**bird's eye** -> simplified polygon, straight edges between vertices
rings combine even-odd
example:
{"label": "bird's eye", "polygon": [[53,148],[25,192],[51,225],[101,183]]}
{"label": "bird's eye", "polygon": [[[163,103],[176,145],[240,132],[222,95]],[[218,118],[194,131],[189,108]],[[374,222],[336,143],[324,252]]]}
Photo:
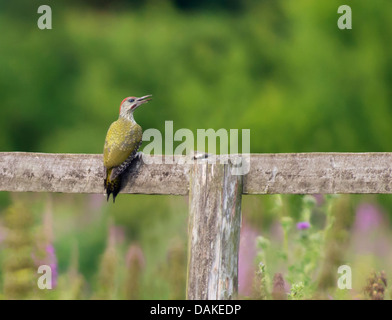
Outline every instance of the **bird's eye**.
{"label": "bird's eye", "polygon": [[135,101],[134,99],[130,99],[127,101],[131,102],[131,103]]}

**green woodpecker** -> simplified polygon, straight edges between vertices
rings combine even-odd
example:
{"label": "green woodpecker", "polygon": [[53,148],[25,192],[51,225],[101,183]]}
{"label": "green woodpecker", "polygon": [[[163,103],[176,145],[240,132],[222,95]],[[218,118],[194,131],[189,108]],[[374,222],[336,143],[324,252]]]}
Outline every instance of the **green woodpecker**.
{"label": "green woodpecker", "polygon": [[113,196],[113,203],[121,187],[121,178],[122,174],[136,156],[138,150],[142,142],[142,128],[134,121],[133,113],[139,106],[151,100],[151,95],[147,95],[139,98],[135,97],[128,97],[123,100],[120,106],[119,119],[111,124],[108,130],[105,142],[103,156],[105,171],[105,176],[104,185],[108,201],[111,193]]}

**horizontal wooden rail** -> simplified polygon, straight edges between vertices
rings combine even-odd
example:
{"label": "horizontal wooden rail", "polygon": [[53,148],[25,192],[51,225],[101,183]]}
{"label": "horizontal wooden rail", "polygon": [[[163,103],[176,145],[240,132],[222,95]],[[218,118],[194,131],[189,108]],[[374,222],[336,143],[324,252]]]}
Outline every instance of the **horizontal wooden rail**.
{"label": "horizontal wooden rail", "polygon": [[[229,299],[236,298],[238,283],[238,258],[241,215],[241,202],[242,194],[273,194],[356,193],[392,193],[392,153],[299,153],[297,154],[258,154],[235,156],[223,164],[220,160],[227,160],[228,155],[202,157],[196,161],[184,156],[166,158],[162,156],[143,156],[134,161],[123,180],[123,193],[189,195],[188,248],[187,299]],[[103,193],[103,185],[104,173],[102,155],[72,154],[0,153],[0,191],[16,191],[86,193]],[[244,175],[235,175],[238,157],[242,157],[242,163],[249,163],[249,171]],[[161,163],[147,164],[159,159]]]}
{"label": "horizontal wooden rail", "polygon": [[[86,193],[103,193],[104,169],[102,155],[98,154],[55,154],[33,153],[0,153],[0,191],[22,192],[26,191],[43,192]],[[123,193],[165,194],[184,195],[188,193],[189,168],[176,164],[147,165],[138,159],[133,164],[123,179]]]}
{"label": "horizontal wooden rail", "polygon": [[[285,154],[254,154],[248,155],[250,160],[250,172],[243,177],[243,194],[273,194],[354,193],[392,193],[392,153],[301,153]],[[2,152],[0,156],[0,191],[22,192],[26,191],[41,192],[91,193],[103,193],[103,174],[102,155],[96,154],[54,154],[11,152]],[[140,159],[134,163],[124,179],[123,193],[163,194],[184,195],[189,194],[189,179],[191,167],[190,163],[184,164],[185,156],[175,156],[172,164],[146,164]]]}

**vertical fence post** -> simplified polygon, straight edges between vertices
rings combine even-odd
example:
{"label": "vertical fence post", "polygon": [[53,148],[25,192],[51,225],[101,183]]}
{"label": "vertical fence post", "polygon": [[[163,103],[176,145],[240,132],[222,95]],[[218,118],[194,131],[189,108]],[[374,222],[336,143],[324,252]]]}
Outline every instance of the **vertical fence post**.
{"label": "vertical fence post", "polygon": [[206,160],[195,162],[192,168],[190,179],[189,208],[188,241],[187,299],[210,299],[223,300],[236,298],[238,287],[238,259],[241,219],[242,175],[232,175],[231,169],[233,165],[229,162],[228,164],[211,164]]}

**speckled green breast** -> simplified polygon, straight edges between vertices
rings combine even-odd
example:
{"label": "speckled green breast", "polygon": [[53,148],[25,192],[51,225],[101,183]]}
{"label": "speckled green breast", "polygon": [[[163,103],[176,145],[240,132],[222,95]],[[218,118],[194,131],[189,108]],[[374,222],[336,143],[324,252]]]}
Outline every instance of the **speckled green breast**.
{"label": "speckled green breast", "polygon": [[105,142],[104,151],[104,163],[105,167],[109,169],[121,165],[131,154],[139,145],[139,144],[142,139],[142,128],[138,124],[131,121],[120,117],[117,121],[113,122],[109,128],[106,138]]}

